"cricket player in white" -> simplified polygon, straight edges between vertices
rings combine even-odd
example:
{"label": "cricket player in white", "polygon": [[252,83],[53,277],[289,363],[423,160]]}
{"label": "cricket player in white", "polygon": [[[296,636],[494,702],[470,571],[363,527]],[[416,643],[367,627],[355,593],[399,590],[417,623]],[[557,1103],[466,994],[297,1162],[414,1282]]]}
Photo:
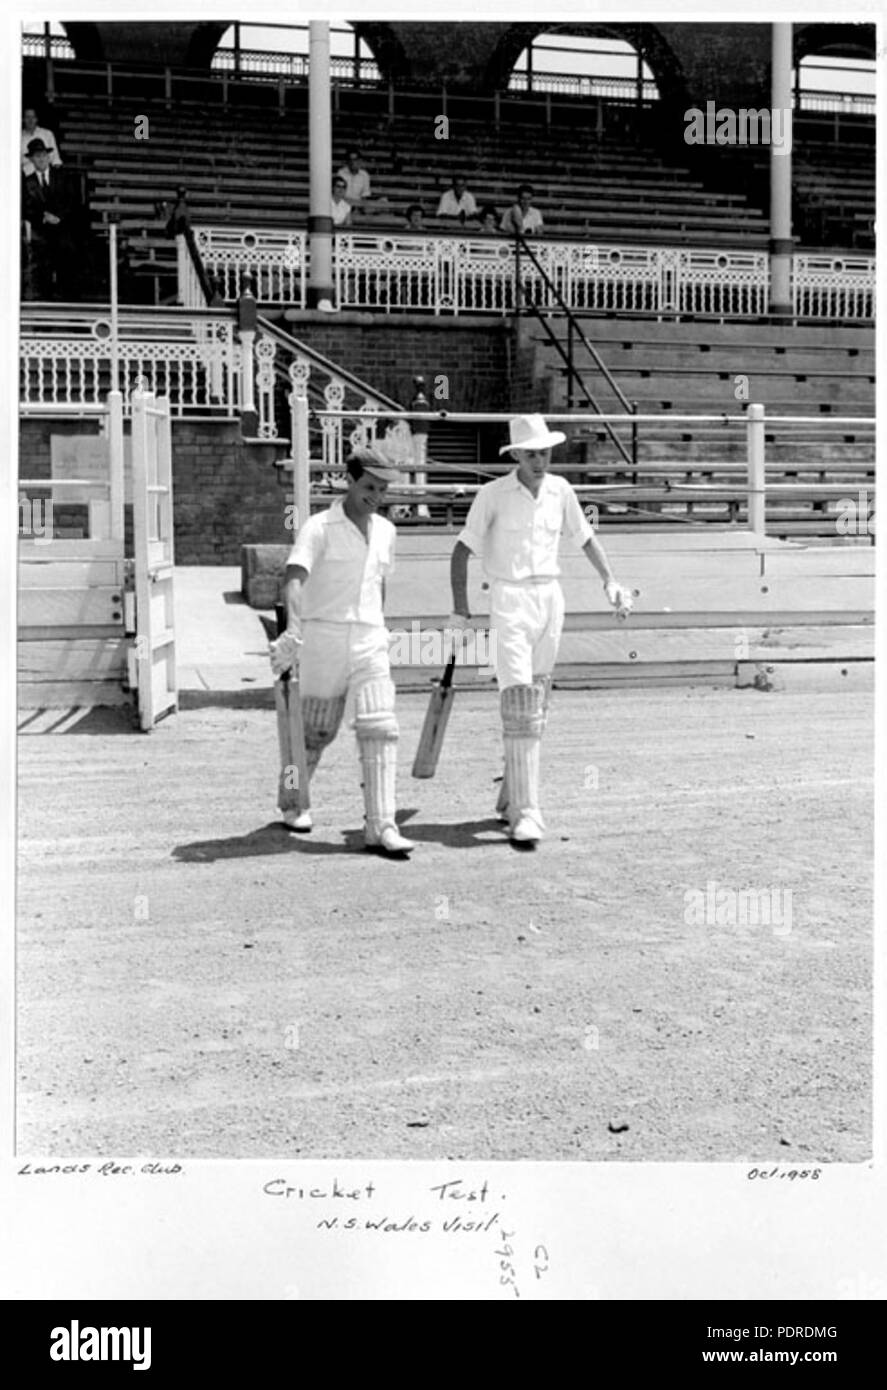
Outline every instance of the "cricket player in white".
{"label": "cricket player in white", "polygon": [[564,621],[564,600],[559,578],[558,550],[561,532],[565,530],[583,550],[602,579],[607,598],[622,618],[631,608],[630,592],[616,582],[606,557],[571,485],[561,476],[548,474],[552,447],[565,441],[564,433],[549,430],[542,415],[526,415],[510,421],[510,441],[499,454],[511,453],[517,465],[510,473],[484,485],[476,495],[453,552],[451,570],[454,615],[448,620],[450,628],[466,628],[470,619],[467,598],[467,569],[470,553],[480,557],[490,584],[490,630],[502,716],[505,768],[497,809],[515,843],[533,844],[543,837],[544,825],[539,804],[539,748],[547,716],[551,678]]}
{"label": "cricket player in white", "polygon": [[[288,629],[272,646],[272,668],[278,676],[297,659],[308,772],[312,778],[323,751],[334,740],[348,706],[353,721],[363,773],[366,846],[399,857],[411,852],[415,845],[399,833],[395,818],[396,751],[399,734],[388,655],[389,639],[383,615],[385,577],[394,569],[395,527],[376,513],[388,487],[401,474],[375,449],[356,448],[347,462],[349,482],[346,497],[303,523],[287,560],[285,595]],[[287,812],[283,817],[293,831],[311,830],[310,812]]]}

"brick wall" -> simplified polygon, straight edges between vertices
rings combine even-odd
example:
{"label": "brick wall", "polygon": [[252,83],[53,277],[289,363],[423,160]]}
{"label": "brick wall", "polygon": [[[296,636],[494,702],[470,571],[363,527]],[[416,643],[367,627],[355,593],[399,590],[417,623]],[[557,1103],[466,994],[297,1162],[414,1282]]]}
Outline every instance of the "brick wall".
{"label": "brick wall", "polygon": [[542,367],[535,340],[542,332],[534,320],[522,319],[517,330],[513,347],[514,360],[513,375],[513,407],[523,413],[538,412],[545,413],[552,408],[554,397],[554,382],[548,369]]}
{"label": "brick wall", "polygon": [[247,543],[292,541],[285,525],[286,488],[278,481],[278,470],[240,438],[239,424],[188,423],[174,426],[174,498],[176,561],[181,564],[240,564],[240,545]]}
{"label": "brick wall", "polygon": [[[273,542],[286,543],[292,538],[285,525],[287,491],[278,481],[278,469],[266,458],[241,440],[239,425],[227,423],[192,422],[173,425],[173,478],[176,563],[238,565],[243,543]],[[50,435],[55,434],[84,434],[97,432],[93,421],[23,420],[20,435],[20,477],[50,477]],[[85,508],[53,508],[56,527],[86,526]],[[126,507],[126,553],[132,554],[131,507]]]}
{"label": "brick wall", "polygon": [[[513,350],[513,329],[509,322],[497,320],[481,324],[431,320],[412,315],[386,319],[356,314],[337,316],[334,322],[323,314],[305,314],[291,325],[294,333],[336,362],[407,405],[412,397],[412,375],[423,373],[432,408],[498,411],[511,409],[509,380]],[[173,424],[173,473],[176,562],[180,564],[239,565],[242,544],[291,542],[284,509],[290,497],[266,449],[258,450],[243,442],[238,423],[187,422]],[[20,477],[50,477],[50,435],[96,433],[96,422],[24,419],[20,435]],[[532,376],[532,354],[525,355],[516,406],[523,409],[538,408]],[[55,525],[86,530],[85,508],[54,508]],[[132,553],[131,508],[126,507],[126,550]]]}
{"label": "brick wall", "polygon": [[[420,374],[426,378],[426,391],[434,408],[454,410],[508,410],[511,325],[506,321],[475,322],[415,315],[388,316],[353,313],[337,314],[333,320],[321,313],[295,314],[288,326],[294,335],[379,390],[408,406],[412,393],[412,376]],[[438,393],[435,398],[435,378],[446,378],[437,382]]]}

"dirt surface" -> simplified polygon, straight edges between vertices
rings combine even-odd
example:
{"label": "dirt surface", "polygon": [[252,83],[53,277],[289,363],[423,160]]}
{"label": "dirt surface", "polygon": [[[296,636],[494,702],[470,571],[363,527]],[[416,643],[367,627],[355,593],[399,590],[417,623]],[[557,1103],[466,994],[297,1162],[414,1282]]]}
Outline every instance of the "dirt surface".
{"label": "dirt surface", "polygon": [[[402,695],[401,819],[419,846],[410,862],[389,862],[363,852],[354,736],[344,730],[316,776],[314,834],[293,837],[275,820],[276,731],[270,708],[190,707],[141,736],[116,712],[95,712],[67,733],[23,735],[19,743],[18,1144],[21,1154],[640,1160],[859,1161],[870,1155],[871,694],[687,690],[557,692],[543,752],[547,840],[534,853],[511,848],[491,816],[500,764],[498,706],[491,692],[458,698],[437,779],[416,783],[408,776],[426,699]],[[708,887],[764,894],[781,922],[765,926],[739,918],[695,923],[686,894]]]}

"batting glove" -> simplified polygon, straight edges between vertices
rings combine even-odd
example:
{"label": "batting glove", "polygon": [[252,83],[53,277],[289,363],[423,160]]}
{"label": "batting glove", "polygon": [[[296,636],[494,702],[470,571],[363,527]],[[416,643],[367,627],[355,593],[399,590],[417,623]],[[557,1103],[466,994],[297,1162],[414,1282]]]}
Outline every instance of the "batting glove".
{"label": "batting glove", "polygon": [[612,579],[605,582],[604,589],[608,601],[616,610],[617,619],[626,619],[633,609],[633,598],[630,590]]}
{"label": "batting glove", "polygon": [[292,632],[287,631],[270,644],[269,651],[272,673],[277,680],[294,667],[298,659],[298,655],[301,639]]}

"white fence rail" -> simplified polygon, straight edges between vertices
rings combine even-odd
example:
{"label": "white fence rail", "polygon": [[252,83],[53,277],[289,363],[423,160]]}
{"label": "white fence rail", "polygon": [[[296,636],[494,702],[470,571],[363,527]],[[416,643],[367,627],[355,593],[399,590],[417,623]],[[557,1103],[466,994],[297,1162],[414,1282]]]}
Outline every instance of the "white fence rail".
{"label": "white fence rail", "polygon": [[233,417],[240,408],[240,347],[230,315],[192,315],[172,312],[135,313],[120,311],[116,346],[109,314],[87,309],[62,313],[27,310],[23,316],[20,340],[20,401],[23,412],[34,414],[72,408],[93,408],[103,403],[109,390],[120,388],[128,412],[133,391],[146,390],[169,398],[174,417],[212,416]]}
{"label": "white fence rail", "polygon": [[[256,231],[237,227],[195,227],[194,236],[204,267],[226,302],[233,302],[239,296],[243,275],[250,274],[256,278],[256,297],[261,304],[280,304],[301,308],[305,306],[307,254],[306,232],[269,230]],[[199,284],[186,248],[179,237],[179,264],[186,262],[183,290],[190,295],[199,295]],[[200,298],[182,298],[183,304],[196,305],[202,302]]]}
{"label": "white fence rail", "polygon": [[[601,509],[615,504],[649,513],[651,506],[675,524],[703,524],[701,516],[677,515],[687,506],[745,503],[747,529],[763,537],[768,525],[768,502],[811,505],[809,520],[833,526],[835,535],[874,537],[874,417],[855,416],[827,417],[768,415],[764,404],[752,403],[740,414],[675,414],[670,411],[629,416],[634,425],[681,430],[713,425],[745,434],[745,462],[695,464],[689,471],[685,463],[618,465],[611,471],[596,463],[566,465],[567,473],[613,474],[611,482],[572,482],[589,518],[598,525]],[[412,481],[395,484],[387,496],[404,515],[430,502],[470,500],[481,485],[479,478],[502,476],[514,463],[496,463],[436,464],[428,460],[419,430],[444,421],[453,424],[499,424],[504,434],[509,414],[411,411],[391,412],[374,423],[376,434]],[[859,465],[856,479],[804,481],[779,461],[767,463],[767,440],[785,432],[802,437],[808,428],[834,430],[837,439],[847,429],[872,435],[871,462]],[[311,481],[322,490],[342,486],[342,468],[326,473],[327,460],[319,463],[311,449],[307,425],[296,429],[296,413],[320,417],[325,428],[332,419],[346,427],[356,422],[343,436],[352,445],[368,442],[367,423],[356,411],[331,409],[308,410],[304,389],[293,393],[293,467],[295,499],[307,498]],[[589,422],[625,425],[625,414],[599,414],[547,413],[547,423],[587,437]],[[426,472],[451,474],[450,482],[425,483]],[[820,518],[811,508],[833,504],[838,510]],[[767,478],[768,466],[775,477]]]}
{"label": "white fence rail", "polygon": [[[615,245],[537,239],[532,249],[569,308],[575,311],[633,312],[751,318],[767,314],[769,290],[769,255],[762,251]],[[507,315],[515,311],[515,244],[504,237],[412,235],[405,233],[346,232],[335,235],[332,270],[339,309]],[[259,304],[301,308],[305,307],[309,249],[305,232],[194,227],[195,239],[206,268],[229,304],[237,298],[245,274],[255,275]],[[793,304],[797,318],[871,320],[874,315],[875,260],[869,256],[793,256]],[[558,308],[528,257],[522,257],[521,283],[544,310]],[[187,306],[200,304],[199,285],[189,259],[180,248],[180,297]]]}
{"label": "white fence rail", "polygon": [[796,255],[793,259],[793,309],[797,317],[811,318],[871,320],[875,316],[875,259],[866,257],[817,255]]}

